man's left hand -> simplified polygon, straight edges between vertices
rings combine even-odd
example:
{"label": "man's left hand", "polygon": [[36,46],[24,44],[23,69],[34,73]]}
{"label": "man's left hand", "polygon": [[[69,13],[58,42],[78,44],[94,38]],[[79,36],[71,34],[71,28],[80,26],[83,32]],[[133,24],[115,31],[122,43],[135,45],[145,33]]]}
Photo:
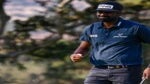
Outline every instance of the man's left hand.
{"label": "man's left hand", "polygon": [[145,69],[143,73],[143,77],[147,79],[150,79],[150,67],[149,67]]}

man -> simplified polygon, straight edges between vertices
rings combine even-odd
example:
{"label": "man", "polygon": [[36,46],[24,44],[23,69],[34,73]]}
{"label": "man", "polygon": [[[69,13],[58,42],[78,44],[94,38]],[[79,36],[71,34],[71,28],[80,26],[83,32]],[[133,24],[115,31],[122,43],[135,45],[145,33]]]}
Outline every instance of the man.
{"label": "man", "polygon": [[[150,43],[150,29],[143,25],[136,22],[131,21],[122,19],[120,16],[123,9],[122,5],[116,2],[109,1],[107,2],[103,2],[99,4],[96,10],[97,11],[96,13],[97,17],[100,21],[92,24],[86,28],[85,29],[80,39],[81,39],[81,43],[77,49],[75,51],[70,57],[73,62],[77,62],[84,58],[84,56],[86,52],[90,47],[91,49],[90,58],[90,62],[94,65],[90,71],[84,82],[84,84],[139,84],[141,80],[142,76],[141,67],[142,63],[141,52],[142,54],[141,44],[142,42],[146,43]],[[143,77],[147,79],[150,78],[150,65],[144,70],[143,75]]]}

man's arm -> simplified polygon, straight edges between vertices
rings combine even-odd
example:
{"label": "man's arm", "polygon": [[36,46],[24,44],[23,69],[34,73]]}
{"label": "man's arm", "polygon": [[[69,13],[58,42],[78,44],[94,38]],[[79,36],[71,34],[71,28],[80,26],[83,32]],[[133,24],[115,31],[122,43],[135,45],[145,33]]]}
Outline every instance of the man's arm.
{"label": "man's arm", "polygon": [[[145,43],[149,43],[150,45],[150,36],[149,38],[150,34],[150,28],[147,27],[143,25],[140,25],[137,31],[137,34],[140,40]],[[145,69],[143,73],[143,77],[147,79],[150,78],[150,63],[146,69]]]}
{"label": "man's arm", "polygon": [[140,25],[137,31],[137,34],[141,42],[148,43],[150,44],[150,36],[149,38],[150,34],[150,28],[146,27],[148,26]]}
{"label": "man's arm", "polygon": [[84,55],[88,50],[90,45],[90,43],[86,41],[82,41],[79,46],[74,52],[74,54],[80,54]]}
{"label": "man's arm", "polygon": [[70,57],[70,58],[73,62],[77,62],[80,61],[88,50],[90,46],[90,43],[86,41],[82,41],[79,46]]}

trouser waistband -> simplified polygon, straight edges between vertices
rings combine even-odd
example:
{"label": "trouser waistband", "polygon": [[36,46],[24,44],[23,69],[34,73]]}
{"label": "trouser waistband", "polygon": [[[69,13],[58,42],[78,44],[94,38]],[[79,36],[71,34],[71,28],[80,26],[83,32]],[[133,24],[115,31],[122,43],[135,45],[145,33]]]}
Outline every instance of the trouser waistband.
{"label": "trouser waistband", "polygon": [[105,69],[116,69],[125,68],[137,66],[141,66],[139,65],[101,65],[99,66],[95,66],[96,68]]}

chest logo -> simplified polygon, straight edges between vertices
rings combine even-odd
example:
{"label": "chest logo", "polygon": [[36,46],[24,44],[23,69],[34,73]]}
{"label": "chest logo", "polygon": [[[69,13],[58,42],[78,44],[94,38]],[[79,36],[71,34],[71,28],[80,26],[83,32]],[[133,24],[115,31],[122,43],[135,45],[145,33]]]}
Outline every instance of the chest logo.
{"label": "chest logo", "polygon": [[125,35],[122,34],[124,33],[119,33],[116,35],[112,37],[115,38],[127,38],[127,36]]}

